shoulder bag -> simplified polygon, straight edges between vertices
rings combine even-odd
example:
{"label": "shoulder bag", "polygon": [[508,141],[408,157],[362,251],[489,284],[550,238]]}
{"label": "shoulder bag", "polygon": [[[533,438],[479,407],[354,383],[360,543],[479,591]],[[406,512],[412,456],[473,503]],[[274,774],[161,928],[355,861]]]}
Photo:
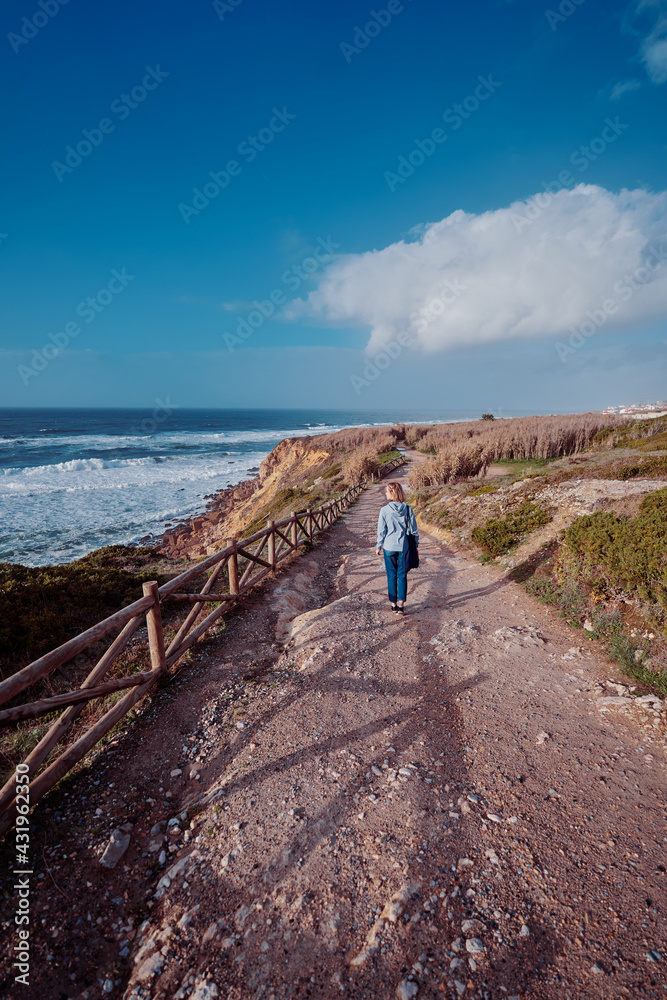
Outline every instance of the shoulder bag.
{"label": "shoulder bag", "polygon": [[[418,548],[415,540],[415,536],[408,530],[408,516],[406,513],[405,523],[405,527],[408,543],[407,568],[408,573],[411,569],[418,568],[420,563],[419,558]],[[408,512],[410,509],[408,505]]]}

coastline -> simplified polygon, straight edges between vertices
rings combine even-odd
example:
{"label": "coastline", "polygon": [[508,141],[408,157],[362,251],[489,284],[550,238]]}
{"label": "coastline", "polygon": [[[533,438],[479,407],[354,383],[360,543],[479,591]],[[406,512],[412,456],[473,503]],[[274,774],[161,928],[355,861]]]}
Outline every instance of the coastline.
{"label": "coastline", "polygon": [[316,485],[317,477],[312,474],[333,460],[332,452],[317,445],[318,434],[284,438],[261,461],[258,475],[221,490],[209,497],[205,512],[183,520],[167,529],[158,541],[159,552],[168,558],[183,559],[195,559],[214,553],[228,537],[240,537],[261,511],[276,500],[281,490],[290,492],[295,496],[302,496],[307,483],[312,480],[311,488]]}
{"label": "coastline", "polygon": [[[223,524],[233,514],[235,506],[240,502],[244,502],[251,498],[260,487],[261,481],[259,475],[250,479],[242,480],[234,486],[225,488],[211,495],[207,503],[205,512],[181,520],[167,528],[161,536],[147,536],[136,543],[138,545],[155,545],[161,553],[169,558],[177,558],[184,555],[194,543],[194,535],[203,531],[210,531]],[[196,555],[207,555],[206,546],[199,546],[202,550]]]}
{"label": "coastline", "polygon": [[[0,409],[0,561],[33,568],[68,564],[102,548],[112,546],[161,545],[164,534],[179,533],[197,517],[210,518],[213,504],[223,504],[241,484],[254,479],[262,462],[282,441],[335,433],[350,427],[371,432],[398,419],[414,424],[428,424],[460,418],[456,412],[258,409],[183,409],[172,405],[156,419],[146,410],[127,409],[61,408]],[[242,486],[240,494],[244,499],[248,487]]]}

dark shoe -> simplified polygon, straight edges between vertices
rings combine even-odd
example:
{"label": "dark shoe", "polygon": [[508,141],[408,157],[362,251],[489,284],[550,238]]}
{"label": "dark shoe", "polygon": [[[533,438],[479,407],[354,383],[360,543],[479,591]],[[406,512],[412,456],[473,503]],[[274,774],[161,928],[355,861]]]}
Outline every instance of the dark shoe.
{"label": "dark shoe", "polygon": [[404,616],[404,608],[399,606],[397,606],[395,610],[398,615],[400,616]]}
{"label": "dark shoe", "polygon": [[390,610],[395,613],[398,611],[398,608],[396,604],[391,604],[390,606]]}

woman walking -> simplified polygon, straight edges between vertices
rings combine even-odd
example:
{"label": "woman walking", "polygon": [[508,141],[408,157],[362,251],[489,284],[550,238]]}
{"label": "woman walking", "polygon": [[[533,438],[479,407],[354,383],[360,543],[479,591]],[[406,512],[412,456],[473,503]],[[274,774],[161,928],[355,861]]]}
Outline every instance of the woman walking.
{"label": "woman walking", "polygon": [[388,502],[380,510],[378,521],[376,553],[379,557],[383,552],[387,577],[388,595],[392,611],[398,615],[404,615],[404,606],[407,594],[407,579],[409,546],[408,535],[414,536],[416,547],[420,543],[414,511],[405,501],[405,496],[401,483],[394,481],[386,483],[385,495]]}

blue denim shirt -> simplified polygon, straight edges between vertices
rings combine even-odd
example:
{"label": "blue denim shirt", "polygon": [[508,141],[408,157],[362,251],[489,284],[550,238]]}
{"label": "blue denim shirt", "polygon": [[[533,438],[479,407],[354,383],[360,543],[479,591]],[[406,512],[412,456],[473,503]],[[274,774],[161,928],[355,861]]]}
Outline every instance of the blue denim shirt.
{"label": "blue denim shirt", "polygon": [[378,519],[377,540],[376,548],[385,550],[402,552],[407,545],[406,528],[406,514],[407,516],[407,533],[415,536],[416,543],[419,544],[418,530],[415,516],[411,507],[403,502],[391,501],[381,508]]}

